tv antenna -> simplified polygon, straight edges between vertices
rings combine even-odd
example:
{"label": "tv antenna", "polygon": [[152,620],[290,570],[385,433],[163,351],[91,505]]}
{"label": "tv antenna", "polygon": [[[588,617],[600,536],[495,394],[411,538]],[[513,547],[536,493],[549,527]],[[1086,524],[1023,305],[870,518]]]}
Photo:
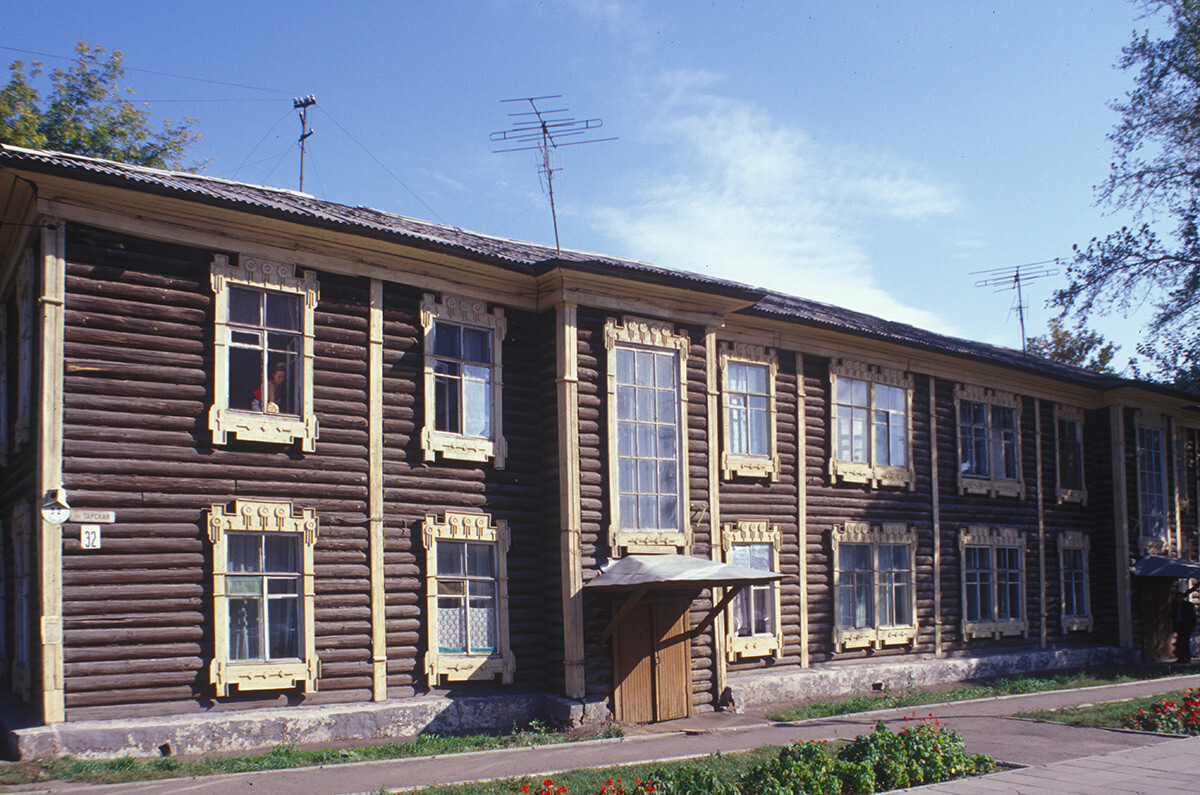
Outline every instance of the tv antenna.
{"label": "tv antenna", "polygon": [[568,108],[540,109],[538,103],[562,98],[560,94],[544,96],[500,100],[505,103],[529,103],[531,110],[511,113],[507,115],[515,120],[509,130],[490,133],[489,141],[512,143],[512,147],[493,150],[494,153],[537,150],[540,155],[539,174],[545,174],[552,215],[556,248],[561,253],[553,187],[554,173],[559,170],[552,166],[550,150],[565,146],[616,140],[616,137],[570,140],[587,134],[602,127],[602,119],[579,119],[562,115],[568,112]]}
{"label": "tv antenna", "polygon": [[1016,290],[1016,307],[1020,323],[1023,354],[1027,352],[1027,341],[1025,323],[1025,312],[1026,306],[1023,300],[1022,286],[1024,282],[1057,275],[1059,270],[1049,266],[1059,264],[1059,259],[1042,261],[1014,266],[971,272],[971,275],[983,276],[975,282],[974,287],[994,287],[994,293]]}
{"label": "tv antenna", "polygon": [[316,104],[315,97],[311,94],[301,98],[293,99],[293,107],[300,112],[301,134],[299,138],[300,150],[300,162],[299,191],[303,193],[304,179],[304,167],[307,139],[315,132],[307,127],[307,111],[309,107]]}

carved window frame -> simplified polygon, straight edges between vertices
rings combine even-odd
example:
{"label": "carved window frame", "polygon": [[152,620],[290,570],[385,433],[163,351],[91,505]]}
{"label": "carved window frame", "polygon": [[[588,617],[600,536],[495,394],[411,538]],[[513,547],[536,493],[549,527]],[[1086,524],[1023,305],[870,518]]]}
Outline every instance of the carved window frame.
{"label": "carved window frame", "polygon": [[35,629],[34,612],[36,593],[37,573],[35,569],[33,514],[27,501],[21,500],[12,505],[11,520],[13,542],[14,622],[13,630],[14,642],[11,676],[12,690],[24,701],[29,702],[33,695],[33,671],[35,655],[35,645],[40,635]]}
{"label": "carved window frame", "polygon": [[[214,655],[210,665],[210,679],[219,697],[228,696],[230,686],[237,685],[239,692],[288,689],[297,686],[305,692],[316,692],[320,673],[320,662],[315,650],[314,607],[315,599],[313,553],[319,530],[314,510],[310,508],[297,510],[291,502],[238,499],[228,511],[226,505],[216,504],[210,506],[207,523],[213,558]],[[303,656],[299,659],[271,659],[260,661],[232,660],[230,654],[229,596],[225,579],[232,574],[228,569],[228,536],[230,532],[255,534],[284,533],[299,535],[301,542],[301,565],[300,624],[303,636],[300,640]]]}
{"label": "carved window frame", "polygon": [[[424,370],[423,374],[424,396],[424,423],[421,440],[425,461],[434,461],[438,452],[446,459],[483,462],[491,459],[496,470],[505,468],[506,442],[503,434],[502,411],[503,382],[502,341],[506,335],[507,323],[503,308],[497,307],[489,311],[486,302],[446,294],[439,303],[433,294],[425,294],[420,307],[420,316],[424,334]],[[489,330],[492,343],[491,386],[492,434],[490,438],[470,436],[453,432],[437,430],[435,426],[435,359],[432,342],[433,325],[438,321]]]}
{"label": "carved window frame", "polygon": [[[867,484],[872,487],[885,486],[915,488],[915,471],[913,457],[913,378],[911,374],[895,369],[844,359],[835,359],[830,362],[830,449],[829,472],[834,481]],[[839,460],[837,438],[840,413],[837,398],[838,377],[866,381],[869,386],[866,448],[870,460],[866,462]],[[877,384],[905,390],[905,428],[906,466],[875,465],[876,456],[874,427],[875,395]]]}
{"label": "carved window frame", "polygon": [[[1060,609],[1063,632],[1074,631],[1090,632],[1093,628],[1092,597],[1090,590],[1091,582],[1089,561],[1091,544],[1090,537],[1079,531],[1065,531],[1058,536],[1060,587]],[[1068,550],[1079,551],[1081,555],[1083,589],[1086,609],[1083,613],[1067,614],[1066,595],[1067,584],[1066,579],[1065,554]]]}
{"label": "carved window frame", "polygon": [[[500,676],[504,684],[512,684],[516,665],[510,643],[509,624],[508,574],[507,561],[511,537],[507,524],[504,520],[495,521],[487,514],[447,511],[441,519],[434,515],[426,515],[422,527],[422,538],[425,550],[426,608],[426,652],[424,666],[430,687],[437,686],[443,677],[448,681],[487,680]],[[493,544],[496,552],[497,576],[497,649],[489,654],[447,653],[438,650],[438,607],[437,544],[438,540],[446,540]]]}
{"label": "carved window frame", "polygon": [[[734,602],[727,607],[725,625],[727,658],[731,663],[744,658],[773,656],[778,657],[782,654],[783,638],[781,615],[781,589],[778,582],[773,582],[768,585],[771,590],[774,629],[772,633],[747,636],[737,636],[735,630]],[[735,524],[723,524],[721,540],[725,562],[731,562],[734,546],[755,544],[770,545],[772,552],[771,571],[778,573],[781,548],[781,532],[779,526],[765,521],[740,521]],[[749,589],[745,589],[738,597],[749,596]]]}
{"label": "carved window frame", "polygon": [[[609,544],[614,556],[622,553],[672,553],[689,554],[692,540],[691,526],[687,426],[687,362],[692,340],[686,333],[677,333],[671,323],[626,316],[620,322],[611,317],[606,320],[604,334],[607,356],[607,415],[609,478]],[[620,524],[619,498],[617,396],[617,348],[649,348],[673,351],[677,359],[678,398],[676,406],[678,457],[679,511],[679,530],[643,530],[622,528]]]}
{"label": "carved window frame", "polygon": [[[1084,411],[1080,408],[1062,404],[1056,404],[1054,410],[1055,456],[1055,464],[1057,499],[1058,503],[1077,503],[1087,506],[1086,478],[1086,459],[1084,452],[1083,432],[1084,428]],[[1078,489],[1065,488],[1062,483],[1062,463],[1061,454],[1063,443],[1059,424],[1064,422],[1076,424],[1079,436],[1080,456],[1080,475],[1082,488]]]}
{"label": "carved window frame", "polygon": [[[1169,424],[1166,416],[1157,412],[1134,410],[1135,470],[1137,489],[1137,511],[1138,545],[1141,554],[1172,554],[1172,536],[1171,527],[1169,455]],[[1159,440],[1159,453],[1157,457],[1158,475],[1161,479],[1161,489],[1158,495],[1161,499],[1163,531],[1161,535],[1148,535],[1146,531],[1147,521],[1145,492],[1142,486],[1145,458],[1143,452],[1143,432],[1157,433]]]}
{"label": "carved window frame", "polygon": [[[999,638],[1007,636],[1028,636],[1028,579],[1025,534],[1014,527],[985,527],[973,526],[960,531],[960,557],[962,628],[963,639],[986,638]],[[991,572],[990,584],[992,616],[990,620],[967,620],[967,605],[966,551],[968,546],[989,547]],[[998,570],[996,550],[1000,548],[1017,548],[1020,565],[1020,619],[998,619]]]}
{"label": "carved window frame", "polygon": [[[901,523],[884,523],[874,526],[866,522],[847,522],[831,530],[832,563],[833,627],[833,643],[835,652],[864,648],[880,649],[886,646],[915,644],[919,629],[917,613],[916,553],[917,535],[908,525]],[[841,626],[841,615],[839,550],[842,544],[863,544],[871,546],[873,615],[876,626],[852,628]],[[877,547],[881,545],[903,545],[908,547],[909,599],[909,614],[912,620],[908,625],[879,626],[879,588]]]}
{"label": "carved window frame", "polygon": [[[956,447],[958,487],[960,494],[985,494],[993,497],[1002,496],[1023,499],[1025,494],[1023,463],[1022,401],[1019,395],[978,386],[958,384],[954,390],[954,412],[956,427]],[[984,404],[988,409],[988,441],[989,475],[985,477],[963,474],[961,404],[965,401]],[[1012,409],[1014,413],[1016,479],[996,476],[996,462],[992,460],[995,443],[993,437],[993,412],[996,407]]]}
{"label": "carved window frame", "polygon": [[[736,476],[755,478],[768,478],[774,482],[780,478],[781,464],[777,446],[776,378],[778,371],[778,357],[774,349],[745,343],[721,342],[718,356],[721,391],[721,422],[723,427],[721,462],[722,478],[728,480]],[[765,368],[767,372],[767,452],[764,456],[732,452],[729,447],[732,430],[730,415],[730,392],[728,384],[728,371],[731,362],[746,364]]]}
{"label": "carved window frame", "polygon": [[15,449],[20,450],[31,441],[32,407],[34,396],[34,329],[36,320],[33,288],[34,280],[34,256],[32,250],[26,250],[17,274],[16,287],[17,330],[18,336],[17,401],[15,421],[13,433]]}
{"label": "carved window frame", "polygon": [[[313,407],[314,311],[319,299],[319,290],[315,274],[311,270],[297,276],[295,265],[250,257],[239,257],[238,264],[232,264],[227,255],[214,255],[211,267],[211,282],[214,298],[214,401],[210,410],[209,423],[214,445],[226,445],[230,433],[239,440],[284,444],[300,441],[303,451],[314,452],[318,433],[318,423]],[[257,290],[294,294],[301,297],[302,377],[299,416],[293,416],[236,410],[229,407],[229,288],[232,284]]]}

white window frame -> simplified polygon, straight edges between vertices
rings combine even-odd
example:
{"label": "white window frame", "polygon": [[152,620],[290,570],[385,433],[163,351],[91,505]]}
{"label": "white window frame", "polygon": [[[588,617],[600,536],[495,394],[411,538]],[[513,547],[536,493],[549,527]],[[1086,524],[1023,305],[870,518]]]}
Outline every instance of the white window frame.
{"label": "white window frame", "polygon": [[[770,656],[778,657],[782,654],[783,638],[781,615],[781,590],[778,582],[772,582],[765,585],[748,586],[738,595],[726,610],[726,653],[728,661],[735,662],[740,659]],[[779,526],[765,521],[740,521],[735,524],[727,524],[723,526],[721,539],[725,562],[732,562],[733,547],[743,545],[765,545],[771,548],[771,572],[778,573],[781,544],[781,532]],[[740,600],[751,598],[751,589],[769,589],[773,612],[773,632],[738,636],[735,629],[735,611]]]}
{"label": "white window frame", "polygon": [[[1084,413],[1081,408],[1056,403],[1054,411],[1055,453],[1055,464],[1057,499],[1059,504],[1072,503],[1087,504],[1086,475],[1083,434],[1084,428]],[[1063,423],[1075,425],[1078,434],[1079,454],[1080,488],[1071,488],[1063,486],[1063,458],[1062,454],[1064,443],[1060,430]]]}
{"label": "white window frame", "polygon": [[[1168,425],[1166,417],[1160,413],[1137,410],[1134,414],[1135,440],[1135,464],[1137,479],[1138,535],[1139,550],[1143,553],[1168,553],[1171,548],[1171,508],[1169,498],[1168,448]],[[1161,504],[1161,533],[1147,532],[1149,524],[1157,516],[1148,512],[1148,496],[1157,497]],[[1157,435],[1159,449],[1156,456],[1144,449],[1144,439],[1151,434]],[[1150,492],[1145,481],[1148,476],[1156,476],[1159,480],[1157,493]],[[1147,463],[1157,466],[1157,472],[1146,469]]]}
{"label": "white window frame", "polygon": [[[1028,636],[1027,555],[1024,533],[1014,528],[1004,527],[997,528],[973,526],[960,531],[960,552],[962,631],[964,639],[987,637],[998,638],[1009,636]],[[967,574],[966,561],[967,547],[986,547],[990,549],[990,575],[991,615],[988,619],[970,620],[967,614]],[[1002,586],[999,580],[1000,569],[997,558],[997,550],[1002,548],[1016,548],[1019,565],[1019,602],[1021,613],[1020,619],[1007,618],[1001,619],[998,614],[999,606],[998,592]]]}
{"label": "white window frame", "polygon": [[[621,554],[621,549],[628,553],[677,552],[687,555],[691,547],[691,525],[688,476],[687,407],[687,362],[691,341],[687,334],[676,333],[672,324],[625,316],[620,323],[613,317],[606,320],[604,334],[607,351],[607,395],[610,521],[608,539],[614,556]],[[677,400],[676,405],[677,481],[679,492],[678,529],[643,529],[622,527],[620,513],[617,400],[617,352],[619,348],[631,349],[646,348],[675,352],[677,363]]]}
{"label": "white window frame", "polygon": [[[1024,497],[1022,419],[1022,402],[1019,395],[981,387],[961,384],[956,386],[954,400],[956,435],[956,453],[958,464],[958,486],[960,494],[986,494],[990,496]],[[964,429],[961,420],[961,409],[964,402],[983,404],[987,408],[988,476],[969,475],[964,472],[964,462],[962,452],[962,434]],[[1003,468],[1004,459],[1002,451],[999,463],[996,459],[996,449],[1003,450],[1003,439],[996,437],[994,414],[996,408],[1011,409],[1014,417],[1016,478],[1008,478],[997,474],[997,462]]]}
{"label": "white window frame", "polygon": [[[488,680],[499,676],[504,684],[512,683],[516,666],[510,643],[507,557],[510,546],[510,533],[506,521],[494,521],[490,515],[447,511],[441,519],[434,515],[426,515],[421,528],[425,553],[426,607],[426,651],[424,666],[430,687],[436,687],[444,677],[446,681]],[[441,540],[494,544],[496,554],[497,576],[497,648],[489,654],[447,653],[439,651],[438,608],[437,544]]]}
{"label": "white window frame", "polygon": [[[279,690],[297,687],[306,692],[316,692],[320,673],[320,665],[315,646],[314,604],[315,600],[313,553],[318,533],[318,523],[313,509],[296,510],[291,502],[244,500],[238,499],[230,509],[220,504],[210,505],[208,517],[208,530],[213,557],[214,656],[210,664],[210,680],[220,697],[228,696],[230,686],[237,686],[239,691]],[[268,534],[273,533],[297,534],[301,542],[301,561],[300,628],[303,634],[299,644],[303,657],[296,659],[268,659],[260,661],[233,660],[230,656],[229,594],[226,583],[227,576],[237,576],[228,570],[228,533]]]}
{"label": "white window frame", "polygon": [[[872,487],[889,486],[915,488],[912,436],[912,412],[913,378],[911,374],[896,369],[843,359],[834,359],[830,365],[830,475],[837,481],[868,484]],[[852,379],[866,382],[868,386],[868,400],[866,430],[866,446],[868,461],[864,462],[838,459],[838,435],[842,412],[837,401],[838,379]],[[879,464],[875,441],[876,386],[885,386],[905,390],[905,465]]]}
{"label": "white window frame", "polygon": [[35,568],[33,514],[27,501],[20,500],[13,505],[11,516],[14,551],[14,644],[11,674],[12,690],[24,701],[29,702],[33,695],[33,672],[35,653],[35,645],[41,634],[35,631],[34,615],[37,575]]}
{"label": "white window frame", "polygon": [[[1060,607],[1062,628],[1063,632],[1076,631],[1090,632],[1093,628],[1092,603],[1089,560],[1090,554],[1090,537],[1079,531],[1065,531],[1058,536],[1060,584]],[[1065,560],[1068,552],[1080,552],[1082,583],[1085,608],[1083,612],[1068,613],[1066,592],[1068,587]]]}
{"label": "white window frame", "polygon": [[[735,476],[755,478],[768,478],[774,482],[780,478],[781,465],[777,445],[776,380],[778,369],[778,358],[774,349],[743,343],[721,342],[719,351],[723,445],[721,462],[722,478],[728,480]],[[741,364],[764,368],[767,376],[767,449],[764,455],[754,455],[732,451],[730,446],[733,430],[731,395],[728,376],[731,363]],[[749,435],[748,407],[746,434]]]}
{"label": "white window frame", "polygon": [[[916,533],[904,523],[884,523],[874,526],[866,522],[847,522],[834,528],[831,533],[831,555],[833,612],[833,645],[836,652],[864,648],[880,649],[886,646],[915,644],[919,629],[917,614],[915,557],[916,553]],[[841,576],[839,553],[842,544],[858,544],[871,546],[872,574],[871,588],[872,598],[872,614],[875,625],[871,627],[842,627],[840,594]],[[878,546],[905,545],[908,549],[909,599],[908,610],[912,622],[902,625],[879,625],[879,609]]]}
{"label": "white window frame", "polygon": [[[226,255],[215,255],[211,268],[211,281],[214,297],[214,402],[210,410],[209,423],[215,445],[226,445],[231,434],[239,440],[284,444],[300,441],[303,451],[314,452],[319,426],[313,407],[314,311],[319,299],[319,288],[313,271],[304,271],[302,276],[296,275],[295,265],[242,256],[235,266]],[[299,415],[286,415],[231,409],[229,403],[229,288],[232,284],[260,291],[295,294],[301,297],[301,318],[302,353]]]}
{"label": "white window frame", "polygon": [[34,256],[32,250],[26,250],[17,274],[16,289],[16,302],[18,334],[17,401],[14,431],[15,450],[19,450],[29,443],[31,438],[33,392],[34,388],[34,342],[35,308],[33,291],[34,271]]}
{"label": "white window frame", "polygon": [[[507,323],[503,308],[497,307],[489,311],[486,302],[457,296],[445,295],[440,303],[433,294],[425,294],[420,307],[420,316],[424,334],[423,346],[424,352],[424,423],[421,439],[425,461],[434,461],[439,453],[446,459],[483,462],[491,460],[496,470],[505,468],[506,445],[503,433],[502,412],[503,381],[502,342],[506,334]],[[491,380],[491,437],[480,437],[436,429],[435,408],[435,357],[432,342],[435,322],[440,322],[487,330],[490,334],[492,347]]]}

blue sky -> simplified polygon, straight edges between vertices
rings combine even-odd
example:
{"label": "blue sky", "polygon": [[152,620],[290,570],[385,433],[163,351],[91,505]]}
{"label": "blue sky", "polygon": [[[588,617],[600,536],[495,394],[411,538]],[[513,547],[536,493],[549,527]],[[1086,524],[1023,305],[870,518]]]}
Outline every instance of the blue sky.
{"label": "blue sky", "polygon": [[[476,2],[132,2],[88,2],[7,0],[0,38],[0,57],[65,66],[67,61],[17,50],[69,57],[77,40],[124,51],[128,85],[162,117],[196,116],[205,138],[194,150],[209,175],[296,189],[299,123],[291,98],[314,94],[304,191],[325,199],[380,209],[516,239],[553,244],[553,228],[533,152],[493,154],[488,134],[510,126],[505,98],[558,94],[575,117],[604,119],[602,133],[620,140],[557,150],[555,189],[563,247],[600,252],[765,286],[961,336],[1020,347],[1012,295],[976,288],[972,272],[1070,256],[1071,247],[1126,221],[1095,206],[1092,187],[1105,177],[1112,149],[1105,137],[1118,118],[1106,105],[1127,91],[1133,77],[1113,67],[1133,31],[1161,27],[1127,0],[1040,2],[681,2],[674,0],[480,0]],[[1040,334],[1051,314],[1042,304],[1062,278],[1029,284],[1027,329]],[[1136,323],[1112,316],[1093,319],[1092,326],[1122,343],[1121,362],[1134,351]]]}

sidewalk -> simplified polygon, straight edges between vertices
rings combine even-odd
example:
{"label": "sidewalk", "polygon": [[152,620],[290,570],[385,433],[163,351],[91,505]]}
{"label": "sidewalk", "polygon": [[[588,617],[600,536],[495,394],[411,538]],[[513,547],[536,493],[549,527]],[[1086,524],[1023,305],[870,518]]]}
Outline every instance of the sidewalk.
{"label": "sidewalk", "polygon": [[647,733],[615,739],[566,744],[189,779],[174,779],[105,786],[52,782],[15,788],[23,792],[159,795],[174,793],[252,793],[256,795],[334,795],[412,789],[433,784],[476,781],[527,775],[539,776],[579,768],[675,759],[752,749],[764,745],[784,745],[797,740],[848,738],[869,731],[880,719],[895,729],[903,726],[906,715],[930,716],[963,733],[969,751],[988,753],[1001,761],[1025,768],[979,778],[917,788],[911,791],[942,793],[1055,792],[1096,794],[1101,792],[1194,793],[1200,790],[1200,738],[1178,739],[1143,733],[1045,724],[1005,717],[1018,712],[1131,698],[1200,685],[1199,676],[891,710],[791,723],[774,723],[749,715],[707,714],[652,727]]}

